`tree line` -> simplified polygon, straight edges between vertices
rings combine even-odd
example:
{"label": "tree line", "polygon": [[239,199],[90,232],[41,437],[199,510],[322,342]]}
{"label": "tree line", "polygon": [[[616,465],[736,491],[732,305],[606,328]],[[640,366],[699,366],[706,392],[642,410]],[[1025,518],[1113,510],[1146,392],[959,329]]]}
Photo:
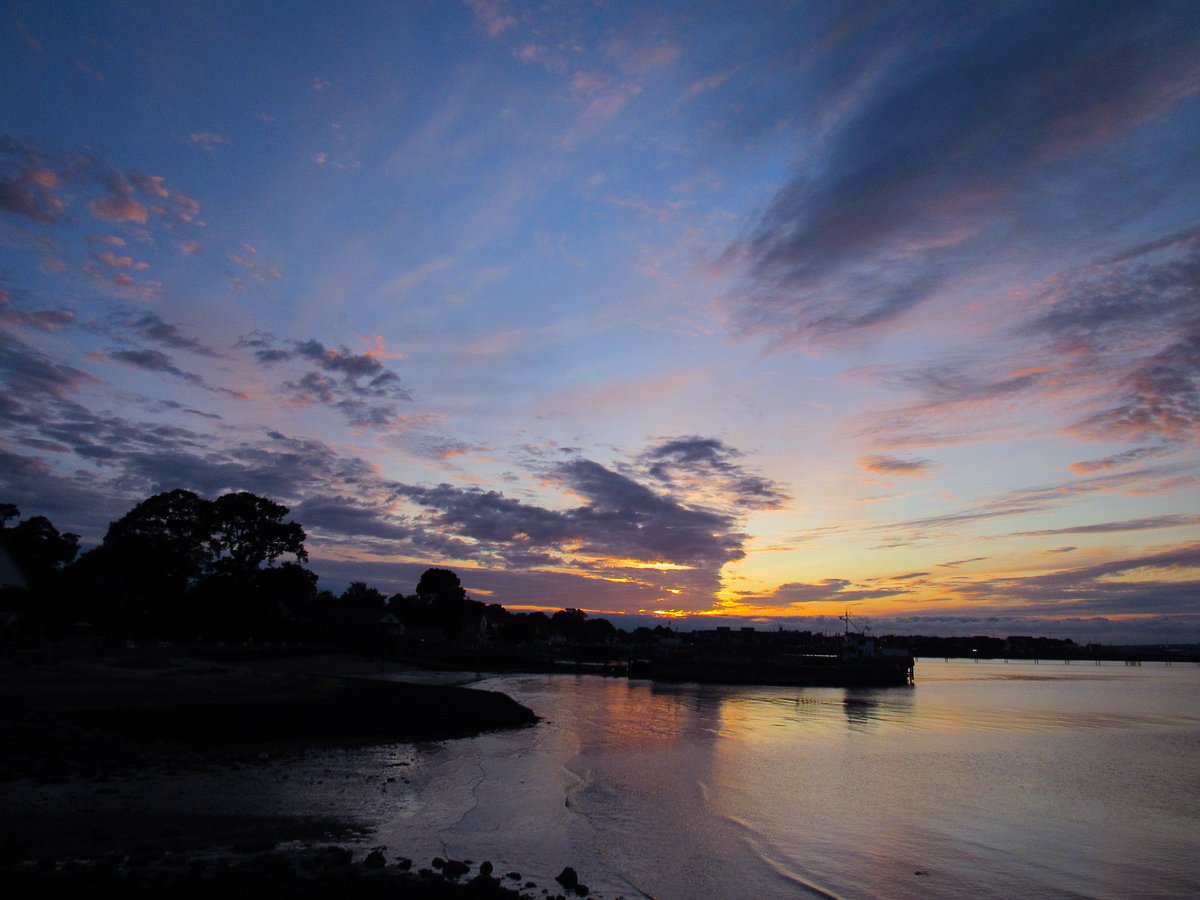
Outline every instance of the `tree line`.
{"label": "tree line", "polygon": [[[0,610],[27,633],[54,634],[80,630],[127,639],[211,640],[234,639],[319,639],[358,644],[373,639],[384,616],[408,629],[436,633],[449,640],[469,638],[485,630],[499,642],[520,643],[560,636],[575,643],[601,643],[619,634],[610,622],[571,608],[552,613],[516,613],[469,598],[455,572],[437,567],[425,571],[412,594],[387,595],[357,580],[339,595],[317,588],[318,577],[307,565],[306,534],[299,522],[287,521],[288,507],[250,492],[234,492],[209,500],[190,490],[178,489],[149,496],[110,524],[99,546],[80,554],[78,534],[60,533],[44,515],[22,520],[15,504],[0,504],[0,543],[12,570],[0,587]],[[654,632],[642,627],[632,637],[650,640]]]}

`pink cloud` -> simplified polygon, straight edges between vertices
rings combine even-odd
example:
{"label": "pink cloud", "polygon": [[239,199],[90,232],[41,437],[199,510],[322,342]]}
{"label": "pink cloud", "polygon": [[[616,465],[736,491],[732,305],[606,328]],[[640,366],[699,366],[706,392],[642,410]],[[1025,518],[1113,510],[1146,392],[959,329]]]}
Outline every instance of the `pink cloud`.
{"label": "pink cloud", "polygon": [[116,235],[104,234],[88,236],[88,242],[94,245],[98,244],[116,247],[122,247],[126,245],[126,240]]}
{"label": "pink cloud", "polygon": [[[173,191],[171,196],[176,208],[176,214],[181,221],[186,222],[192,222],[199,213],[200,205],[196,200],[178,191]],[[197,222],[198,225],[203,225],[203,222]]]}
{"label": "pink cloud", "polygon": [[516,27],[518,23],[517,18],[507,11],[504,3],[499,0],[467,0],[467,4],[474,12],[477,25],[484,29],[489,35],[495,37],[512,28]]}
{"label": "pink cloud", "polygon": [[641,85],[631,82],[624,83],[611,88],[593,89],[593,82],[588,81],[586,89],[578,92],[591,94],[591,99],[577,121],[561,138],[562,146],[568,150],[573,150],[620,113],[628,104],[642,93],[643,89]]}
{"label": "pink cloud", "polygon": [[194,132],[190,134],[188,139],[191,144],[203,147],[204,149],[211,150],[222,144],[226,143],[226,139],[220,134],[213,132]]}
{"label": "pink cloud", "polygon": [[129,196],[122,196],[113,195],[93,199],[88,206],[94,215],[104,220],[116,222],[131,221],[144,224],[148,218],[147,208],[141,203]]}
{"label": "pink cloud", "polygon": [[106,251],[97,255],[96,258],[107,265],[112,268],[130,268],[134,266],[131,256],[118,256],[110,251]]}
{"label": "pink cloud", "polygon": [[64,202],[50,192],[58,183],[56,176],[48,170],[37,167],[29,167],[18,176],[5,180],[0,180],[0,208],[42,222],[50,222],[55,221],[64,208]]}

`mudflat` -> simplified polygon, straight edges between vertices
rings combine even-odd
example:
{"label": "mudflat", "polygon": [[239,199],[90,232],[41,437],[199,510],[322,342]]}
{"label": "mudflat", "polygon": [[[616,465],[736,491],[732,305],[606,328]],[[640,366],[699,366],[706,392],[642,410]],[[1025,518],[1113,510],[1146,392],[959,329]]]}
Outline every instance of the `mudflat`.
{"label": "mudflat", "polygon": [[[33,889],[47,878],[60,890],[98,895],[188,887],[185,895],[227,894],[235,881],[254,883],[268,877],[284,896],[321,896],[330,878],[353,896],[371,896],[392,879],[391,896],[454,896],[445,890],[468,890],[479,896],[510,896],[500,881],[481,872],[460,882],[444,878],[440,867],[414,875],[400,848],[375,847],[371,856],[362,845],[370,829],[369,815],[348,813],[359,806],[331,795],[366,789],[357,773],[330,771],[330,753],[377,753],[382,762],[375,791],[404,791],[406,745],[536,723],[534,713],[502,694],[455,685],[405,681],[402,667],[343,655],[220,661],[178,655],[157,649],[47,661],[0,661],[0,869],[3,879]],[[359,843],[357,850],[338,847],[337,843]]]}

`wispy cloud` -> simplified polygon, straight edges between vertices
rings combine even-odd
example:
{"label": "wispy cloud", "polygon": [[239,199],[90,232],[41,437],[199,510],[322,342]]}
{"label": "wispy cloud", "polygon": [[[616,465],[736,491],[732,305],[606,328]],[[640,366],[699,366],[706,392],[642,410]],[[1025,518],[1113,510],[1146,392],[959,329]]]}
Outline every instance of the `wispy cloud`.
{"label": "wispy cloud", "polygon": [[188,142],[193,145],[211,151],[226,143],[226,138],[222,135],[216,132],[209,131],[191,132],[188,137]]}
{"label": "wispy cloud", "polygon": [[881,455],[872,455],[859,458],[860,467],[875,474],[912,477],[925,475],[931,465],[929,459],[917,458],[904,458]]}
{"label": "wispy cloud", "polygon": [[1075,534],[1102,534],[1196,526],[1200,523],[1200,516],[1174,515],[1164,515],[1131,520],[1094,523],[1050,529],[1014,532],[1016,536],[1045,536]]}
{"label": "wispy cloud", "polygon": [[[1123,472],[1111,473],[1008,491],[947,512],[914,518],[869,522],[854,526],[836,526],[823,532],[818,536],[852,533],[867,535],[882,534],[886,536],[886,546],[894,547],[926,542],[952,533],[960,535],[974,526],[998,520],[1043,513],[1064,508],[1089,497],[1114,492],[1168,492],[1178,485],[1180,478],[1195,478],[1194,467],[1164,465]],[[941,565],[959,565],[984,559],[978,557]],[[1040,534],[1068,533],[1054,531],[1030,531],[1021,534]]]}
{"label": "wispy cloud", "polygon": [[830,578],[817,583],[803,583],[795,582],[782,584],[769,593],[740,596],[736,605],[748,607],[802,607],[807,604],[822,603],[849,603],[893,597],[907,593],[906,588],[870,588],[856,585],[848,579]]}
{"label": "wispy cloud", "polygon": [[782,486],[768,478],[748,471],[738,462],[741,452],[718,439],[692,435],[668,439],[649,448],[638,457],[638,464],[648,476],[663,485],[726,508],[778,509],[790,498]]}
{"label": "wispy cloud", "polygon": [[1071,471],[1081,475],[1086,475],[1099,471],[1104,471],[1124,466],[1144,459],[1162,455],[1169,452],[1168,448],[1151,446],[1142,446],[1098,459],[1077,461],[1070,465]]}
{"label": "wispy cloud", "polygon": [[[1055,166],[1060,185],[1072,179],[1061,171],[1062,161],[1088,153],[1167,111],[1200,89],[1197,31],[1168,16],[1148,16],[1136,7],[1114,6],[1082,18],[1072,8],[1032,4],[1014,10],[983,7],[922,8],[876,18],[873,26],[856,34],[865,55],[886,45],[886,77],[877,78],[777,195],[751,231],[728,250],[725,261],[745,271],[744,287],[731,299],[743,327],[806,340],[890,322],[937,295],[951,277],[960,280],[1001,233],[1018,228],[1035,234],[1062,212],[1037,199],[1036,186],[1047,167]],[[845,73],[825,73],[830,87]],[[1098,204],[1090,209],[1098,216],[1110,216]]]}
{"label": "wispy cloud", "polygon": [[1073,616],[1092,615],[1164,615],[1195,612],[1195,596],[1200,587],[1200,544],[1185,545],[1084,567],[1063,569],[1048,574],[1010,579],[996,579],[964,585],[959,589],[974,602],[982,601],[1002,604],[1012,613]]}

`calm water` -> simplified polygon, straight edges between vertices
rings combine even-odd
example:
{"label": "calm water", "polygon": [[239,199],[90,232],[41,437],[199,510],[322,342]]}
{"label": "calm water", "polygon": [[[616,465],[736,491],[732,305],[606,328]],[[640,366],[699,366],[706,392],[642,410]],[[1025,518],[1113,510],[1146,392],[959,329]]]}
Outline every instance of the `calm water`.
{"label": "calm water", "polygon": [[605,897],[927,897],[998,896],[1081,897],[1200,896],[1200,667],[977,664],[921,660],[914,688],[881,690],[714,687],[566,676],[519,676],[488,679],[482,686],[507,692],[547,720],[535,729],[419,747],[411,761],[411,792],[379,804],[380,838],[418,858],[442,854],[492,860],[500,871],[517,868],[543,885],[567,863]]}

